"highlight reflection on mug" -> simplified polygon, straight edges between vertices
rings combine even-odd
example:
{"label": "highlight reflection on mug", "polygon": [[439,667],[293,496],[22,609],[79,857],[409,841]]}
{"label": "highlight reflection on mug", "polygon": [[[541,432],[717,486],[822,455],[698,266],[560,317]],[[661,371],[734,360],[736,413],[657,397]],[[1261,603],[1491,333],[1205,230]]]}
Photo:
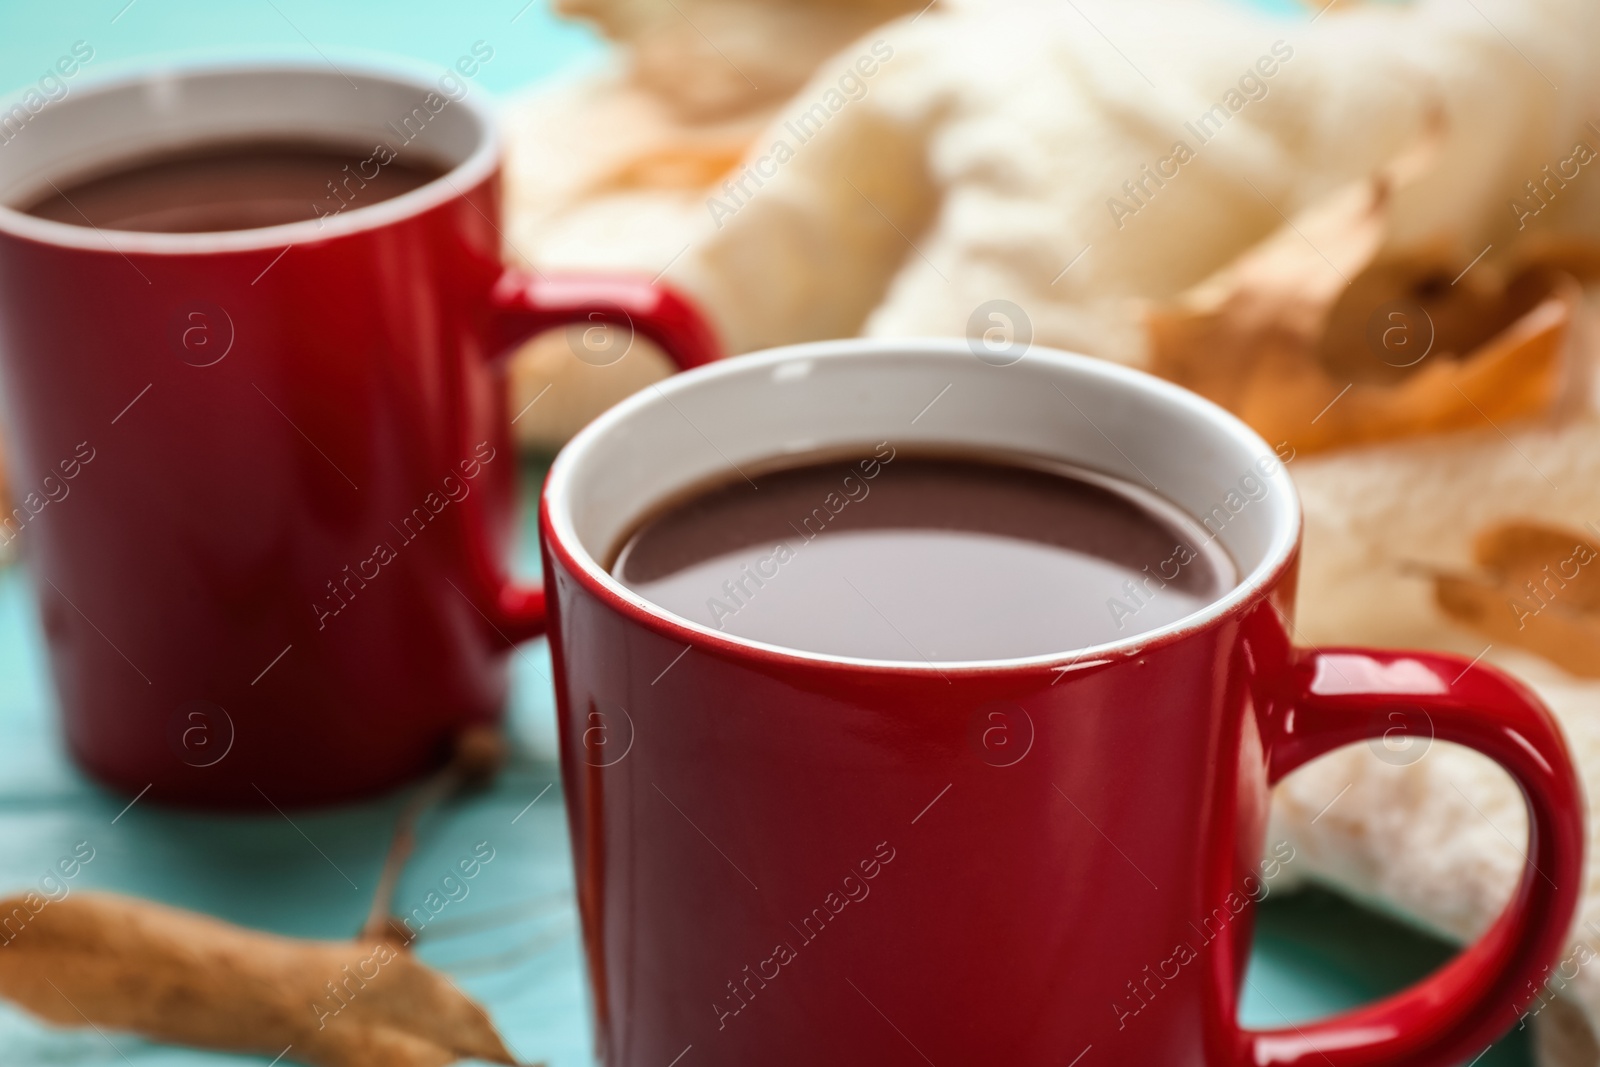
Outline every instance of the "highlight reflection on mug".
{"label": "highlight reflection on mug", "polygon": [[1018,704],[1006,700],[983,704],[974,712],[970,726],[971,739],[980,757],[991,766],[1002,768],[1013,766],[1021,762],[1030,752],[1035,738],[1035,729],[1030,714]]}
{"label": "highlight reflection on mug", "polygon": [[635,735],[633,722],[626,709],[619,704],[606,704],[603,708],[591,702],[580,740],[584,751],[584,762],[593,767],[606,768],[621,762],[631,751]]}

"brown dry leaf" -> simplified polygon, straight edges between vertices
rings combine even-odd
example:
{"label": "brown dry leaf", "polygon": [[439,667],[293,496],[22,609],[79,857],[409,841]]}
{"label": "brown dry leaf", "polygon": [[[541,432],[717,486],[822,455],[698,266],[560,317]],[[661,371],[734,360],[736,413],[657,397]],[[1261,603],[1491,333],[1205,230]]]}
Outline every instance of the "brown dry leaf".
{"label": "brown dry leaf", "polygon": [[516,1064],[482,1008],[394,943],[384,941],[334,942],[303,941],[244,929],[201,915],[116,895],[84,893],[41,905],[37,895],[0,901],[0,915],[22,915],[24,924],[0,953],[0,994],[48,1021],[65,1026],[87,1025],[134,1032],[155,1040],[213,1049],[274,1055],[320,1067],[441,1067],[468,1056],[503,1064]]}
{"label": "brown dry leaf", "polygon": [[1474,543],[1474,557],[1485,573],[1478,575],[1439,574],[1434,576],[1435,600],[1445,614],[1499,643],[1534,652],[1579,677],[1600,677],[1600,546],[1583,534],[1528,521],[1512,521],[1484,529]]}
{"label": "brown dry leaf", "polygon": [[1459,276],[1445,265],[1461,260],[1445,247],[1388,260],[1377,259],[1388,235],[1394,192],[1430,168],[1440,134],[1436,128],[1414,149],[1369,179],[1346,186],[1306,210],[1205,282],[1148,315],[1147,326],[1153,370],[1231,409],[1270,441],[1288,440],[1303,452],[1509,422],[1549,410],[1574,391],[1581,361],[1567,358],[1568,342],[1580,307],[1581,291],[1564,269],[1591,258],[1571,248],[1550,256],[1551,265],[1525,256],[1520,265],[1489,260]]}
{"label": "brown dry leaf", "polygon": [[399,815],[367,923],[354,942],[309,942],[236,927],[210,917],[116,895],[82,894],[52,902],[34,893],[1,901],[0,993],[53,1023],[115,1028],[183,1045],[283,1056],[319,1067],[383,1064],[398,1067],[435,1067],[471,1057],[512,1065],[514,1061],[483,1009],[405,951],[415,935],[391,914],[396,883],[415,842],[417,824],[429,809],[460,791],[486,786],[503,765],[508,747],[498,727],[478,724],[460,732],[449,762],[421,784]]}
{"label": "brown dry leaf", "polygon": [[748,148],[747,138],[725,138],[719,141],[685,138],[683,143],[659,147],[624,161],[610,174],[593,186],[591,193],[609,193],[640,189],[654,190],[669,189],[699,190],[715,186],[725,175],[734,172]]}

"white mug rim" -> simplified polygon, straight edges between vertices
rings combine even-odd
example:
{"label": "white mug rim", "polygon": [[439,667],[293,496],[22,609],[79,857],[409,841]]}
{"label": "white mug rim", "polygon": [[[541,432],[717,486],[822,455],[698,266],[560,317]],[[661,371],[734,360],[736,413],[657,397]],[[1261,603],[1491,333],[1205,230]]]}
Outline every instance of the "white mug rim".
{"label": "white mug rim", "polygon": [[[479,139],[469,154],[442,175],[406,193],[333,216],[245,230],[169,233],[101,229],[40,218],[0,203],[0,233],[73,250],[177,256],[280,249],[292,245],[307,245],[383,228],[460,198],[496,173],[502,155],[498,122],[486,104],[467,96],[450,102],[466,109],[475,120]],[[141,65],[87,78],[75,98],[129,91],[159,78],[238,77],[285,74],[338,81],[346,75],[399,85],[427,94],[435,84],[421,71],[421,63],[364,56],[355,59],[343,58],[337,72],[309,60],[270,57],[234,59],[185,56],[153,66]]]}
{"label": "white mug rim", "polygon": [[[1200,609],[1169,624],[1119,640],[1072,650],[1016,658],[951,661],[888,660],[818,652],[744,638],[682,617],[637,594],[612,576],[581,541],[572,519],[572,496],[580,490],[573,473],[591,449],[647,406],[721,377],[752,373],[797,359],[832,360],[894,352],[912,360],[924,356],[974,358],[966,339],[935,337],[927,338],[854,338],[789,345],[730,358],[675,375],[636,393],[607,410],[575,435],[553,461],[541,495],[541,534],[579,580],[607,602],[655,630],[687,644],[709,645],[736,655],[850,669],[942,675],[1050,668],[1060,671],[1090,668],[1140,655],[1214,626],[1270,594],[1297,558],[1304,516],[1296,489],[1281,462],[1275,475],[1282,492],[1270,495],[1274,518],[1270,541],[1260,560],[1227,592]],[[1263,438],[1236,416],[1198,394],[1144,372],[1104,360],[1041,346],[1031,346],[1025,358],[1053,362],[1071,372],[1095,376],[1126,388],[1144,390],[1203,417],[1220,434],[1255,453],[1278,454]],[[643,514],[655,501],[644,501],[638,511]]]}

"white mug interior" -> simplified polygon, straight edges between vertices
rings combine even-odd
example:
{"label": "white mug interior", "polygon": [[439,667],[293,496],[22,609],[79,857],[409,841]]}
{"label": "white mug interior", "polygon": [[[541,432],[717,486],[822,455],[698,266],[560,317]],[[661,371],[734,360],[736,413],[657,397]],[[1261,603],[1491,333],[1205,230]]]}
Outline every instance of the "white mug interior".
{"label": "white mug interior", "polygon": [[[427,210],[475,186],[493,172],[500,156],[494,121],[480,97],[443,90],[439,79],[407,68],[381,68],[341,62],[339,67],[284,62],[181,66],[70,85],[67,94],[24,115],[0,111],[9,138],[0,149],[0,231],[67,247],[161,254],[279,248],[372,228]],[[403,159],[410,156],[452,169],[445,176],[399,196],[318,219],[308,216],[307,221],[247,230],[199,233],[152,233],[102,230],[34,217],[19,210],[77,181],[102,175],[129,161],[207,143],[274,140],[309,141],[350,147],[355,168],[383,143]]]}
{"label": "white mug interior", "polygon": [[[1290,478],[1275,449],[1233,415],[1193,393],[1137,370],[1037,346],[1009,366],[987,364],[961,339],[855,339],[800,345],[744,356],[674,376],[619,403],[575,436],[557,457],[545,487],[550,530],[594,581],[649,614],[723,641],[810,659],[943,671],[1078,660],[1149,644],[1168,633],[1193,629],[1257,595],[1296,550],[1301,510]],[[1044,656],[967,663],[863,660],[775,646],[734,636],[673,614],[628,589],[604,570],[620,540],[653,508],[703,483],[740,476],[740,469],[813,453],[885,442],[898,449],[935,446],[1008,451],[1046,457],[1147,487],[1185,511],[1220,540],[1240,570],[1241,582],[1204,609],[1162,628],[1109,644]]]}

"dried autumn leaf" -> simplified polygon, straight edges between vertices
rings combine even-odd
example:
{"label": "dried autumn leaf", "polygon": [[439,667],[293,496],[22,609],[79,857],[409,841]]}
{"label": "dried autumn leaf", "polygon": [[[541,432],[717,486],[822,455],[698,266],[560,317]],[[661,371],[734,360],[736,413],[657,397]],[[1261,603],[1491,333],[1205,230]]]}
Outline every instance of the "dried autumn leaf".
{"label": "dried autumn leaf", "polygon": [[736,170],[748,147],[746,139],[685,138],[684,143],[659,147],[623,161],[610,173],[594,182],[590,193],[612,193],[643,189],[648,190],[672,189],[697,190],[715,186],[720,179]]}
{"label": "dried autumn leaf", "polygon": [[516,1063],[484,1011],[443,977],[388,941],[324,942],[298,940],[240,928],[206,916],[115,895],[83,893],[49,903],[17,897],[0,902],[0,914],[21,919],[22,926],[0,952],[0,994],[52,1023],[69,1026],[87,1025],[134,1032],[155,1040],[221,1050],[278,1055],[318,1067],[440,1067],[468,1057],[504,1064]]}
{"label": "dried autumn leaf", "polygon": [[1488,527],[1475,540],[1474,557],[1485,573],[1480,575],[1439,574],[1434,577],[1435,601],[1447,615],[1501,644],[1529,650],[1580,677],[1600,677],[1600,552],[1600,547],[1581,534],[1532,522],[1516,521]]}
{"label": "dried autumn leaf", "polygon": [[477,724],[458,734],[451,759],[420,786],[399,817],[366,926],[354,942],[316,942],[292,939],[239,928],[206,916],[114,895],[83,894],[51,901],[35,893],[0,901],[0,995],[55,1023],[126,1029],[158,1041],[287,1057],[319,1067],[379,1063],[401,1067],[437,1067],[470,1057],[508,1064],[516,1063],[481,1007],[404,950],[414,938],[407,925],[391,917],[394,891],[424,812],[452,794],[489,784],[506,759],[506,741],[497,727]]}
{"label": "dried autumn leaf", "polygon": [[[1430,167],[1439,132],[1435,129],[1419,146],[1370,178],[1341,188],[1309,208],[1228,266],[1146,319],[1153,370],[1228,407],[1270,440],[1290,440],[1303,452],[1504,423],[1548,410],[1574,391],[1581,362],[1567,359],[1568,343],[1580,304],[1580,290],[1565,271],[1525,259],[1521,268],[1489,261],[1455,278],[1443,265],[1452,258],[1444,248],[1386,260],[1377,258],[1388,236],[1394,193]],[[1567,248],[1551,262],[1563,267],[1592,258]]]}

